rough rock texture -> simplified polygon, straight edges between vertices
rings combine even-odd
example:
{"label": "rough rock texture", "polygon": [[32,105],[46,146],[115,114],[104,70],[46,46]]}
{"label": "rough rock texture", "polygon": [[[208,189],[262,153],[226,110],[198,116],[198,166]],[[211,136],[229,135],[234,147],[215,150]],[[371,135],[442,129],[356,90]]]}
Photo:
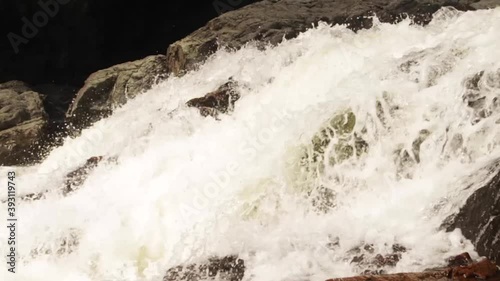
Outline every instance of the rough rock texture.
{"label": "rough rock texture", "polygon": [[244,260],[240,259],[236,256],[227,256],[222,258],[214,257],[209,259],[207,263],[199,264],[191,264],[183,266],[179,266],[169,269],[163,279],[163,281],[191,281],[206,280],[209,278],[213,278],[217,277],[217,280],[226,281],[238,281],[242,280],[245,272],[245,267]]}
{"label": "rough rock texture", "polygon": [[489,183],[475,192],[468,199],[465,204],[461,209],[459,213],[448,222],[447,231],[452,231],[456,228],[460,228],[464,236],[471,240],[479,254],[500,263],[500,158],[496,164],[492,166],[492,172],[496,174]]}
{"label": "rough rock texture", "polygon": [[48,117],[43,106],[43,96],[38,93],[31,90],[29,86],[22,82],[18,81],[11,81],[6,83],[0,84],[0,165],[22,165],[30,163],[38,158],[37,147],[45,136],[45,132]]}
{"label": "rough rock texture", "polygon": [[186,104],[190,107],[195,107],[199,109],[202,116],[207,116],[209,115],[215,117],[220,113],[227,113],[232,111],[234,107],[235,102],[240,98],[240,95],[236,88],[238,84],[230,78],[229,81],[221,86],[216,90],[207,94],[203,97],[189,100]]}
{"label": "rough rock texture", "polygon": [[495,263],[493,263],[487,259],[482,260],[478,262],[472,262],[468,253],[464,253],[454,259],[460,259],[466,256],[469,258],[464,265],[433,269],[424,272],[406,273],[361,276],[342,278],[330,279],[326,281],[440,281],[455,280],[459,281],[474,280],[485,280],[496,281],[500,280],[500,272]]}
{"label": "rough rock texture", "polygon": [[450,6],[460,10],[470,10],[490,8],[500,6],[500,0],[420,0],[416,1],[402,0],[353,0],[349,1],[339,0],[265,0],[225,14],[211,21],[205,26],[199,29],[183,39],[174,43],[168,48],[167,55],[169,70],[176,75],[180,75],[185,71],[192,70],[210,54],[217,50],[219,46],[238,49],[250,41],[266,42],[274,45],[280,43],[284,37],[288,39],[295,37],[313,24],[322,21],[332,24],[341,24],[345,23],[353,30],[372,27],[372,20],[366,17],[376,13],[382,22],[396,22],[401,19],[403,14],[407,14],[413,17],[415,22],[419,24],[427,24],[431,19],[433,13],[444,6]]}
{"label": "rough rock texture", "polygon": [[114,107],[122,105],[129,99],[148,89],[157,81],[166,76],[167,68],[165,56],[161,55],[147,57],[141,60],[134,61],[121,64],[93,73],[86,81],[84,86],[78,93],[67,113],[67,118],[70,123],[77,128],[83,128],[88,126],[111,113]]}
{"label": "rough rock texture", "polygon": [[357,268],[361,268],[365,269],[362,273],[362,275],[369,275],[382,274],[386,273],[386,269],[395,267],[402,257],[402,254],[408,250],[403,245],[397,244],[392,245],[392,253],[383,255],[375,252],[374,244],[366,244],[361,247],[356,247],[352,249],[347,253],[352,254],[356,255],[351,259],[350,264],[354,265]]}

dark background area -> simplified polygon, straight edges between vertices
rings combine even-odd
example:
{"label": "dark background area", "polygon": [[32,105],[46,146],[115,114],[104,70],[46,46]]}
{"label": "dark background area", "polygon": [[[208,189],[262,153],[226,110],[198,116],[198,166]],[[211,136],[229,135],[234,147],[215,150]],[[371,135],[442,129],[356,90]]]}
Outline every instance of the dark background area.
{"label": "dark background area", "polygon": [[[24,0],[0,0],[0,83],[11,80],[21,80],[32,85],[53,84],[80,87],[90,73],[120,63],[143,58],[155,54],[165,54],[169,45],[201,27],[221,12],[242,7],[259,0],[217,0],[215,7],[214,0],[194,1],[143,0],[139,1],[95,0],[56,0]],[[23,34],[23,17],[33,24],[36,17],[43,23],[43,13],[47,14],[40,5],[40,1],[44,3],[56,3],[60,10],[52,16],[48,15],[48,20],[26,44],[20,43],[16,54],[7,34],[14,34],[26,38]]]}

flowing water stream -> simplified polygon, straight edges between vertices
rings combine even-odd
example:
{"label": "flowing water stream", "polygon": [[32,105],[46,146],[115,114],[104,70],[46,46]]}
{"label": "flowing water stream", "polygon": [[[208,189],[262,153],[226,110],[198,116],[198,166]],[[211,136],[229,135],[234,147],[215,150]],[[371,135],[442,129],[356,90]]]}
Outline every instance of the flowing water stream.
{"label": "flowing water stream", "polygon": [[[397,266],[384,268],[389,272],[416,271],[443,264],[446,257],[466,251],[474,253],[473,245],[458,232],[446,233],[439,228],[443,221],[457,210],[472,192],[491,177],[486,168],[500,158],[500,9],[462,13],[442,8],[427,27],[412,25],[409,20],[393,25],[376,22],[373,28],[354,33],[343,26],[320,25],[276,47],[260,50],[251,44],[236,52],[220,51],[196,71],[179,78],[169,78],[125,105],[52,152],[42,164],[16,170],[19,195],[48,190],[45,199],[19,202],[17,235],[19,262],[16,275],[9,273],[5,261],[0,266],[0,280],[117,281],[161,280],[167,269],[178,264],[204,261],[207,257],[238,254],[246,263],[245,281],[318,280],[359,274],[371,265],[350,263],[359,249],[369,244],[379,254],[391,253],[394,244],[406,247]],[[238,81],[241,97],[231,114],[205,118],[196,109],[184,106],[187,100],[205,95],[225,82],[230,76]],[[117,159],[101,163],[76,192],[63,197],[61,190],[65,175],[85,163],[88,158],[100,155]],[[7,233],[3,229],[0,233],[0,256],[7,256]],[[7,218],[7,206],[2,202],[0,217]],[[0,199],[6,200],[7,188],[0,189]],[[12,168],[2,167],[0,175]]]}

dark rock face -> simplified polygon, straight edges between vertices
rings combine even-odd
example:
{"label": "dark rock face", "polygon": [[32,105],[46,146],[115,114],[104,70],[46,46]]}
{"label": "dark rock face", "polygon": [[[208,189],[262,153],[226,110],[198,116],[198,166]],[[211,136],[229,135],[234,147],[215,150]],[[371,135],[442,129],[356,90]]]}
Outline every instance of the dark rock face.
{"label": "dark rock face", "polygon": [[[80,186],[84,184],[88,176],[103,160],[107,163],[116,163],[117,159],[116,157],[108,158],[105,159],[103,156],[95,156],[90,158],[81,166],[66,175],[65,178],[64,185],[61,189],[62,195],[66,196],[78,190]],[[18,197],[21,201],[34,201],[43,199],[49,191],[45,189],[45,191],[38,193],[32,193]],[[3,200],[2,203],[6,203]]]}
{"label": "dark rock face", "polygon": [[195,107],[199,109],[202,116],[213,116],[215,119],[219,113],[227,113],[232,111],[234,107],[235,102],[240,98],[240,95],[236,88],[239,85],[231,79],[229,81],[221,86],[216,90],[207,94],[203,97],[189,100],[186,104],[190,107]]}
{"label": "dark rock face", "polygon": [[459,227],[465,237],[471,240],[479,254],[500,263],[500,160],[493,165],[491,170],[496,176],[486,185],[475,192],[468,199],[457,215],[449,220],[447,224],[447,231],[452,231]]}
{"label": "dark rock face", "polygon": [[169,269],[162,281],[192,281],[205,280],[217,277],[217,280],[226,281],[242,281],[245,271],[245,266],[244,261],[236,256],[227,256],[222,258],[214,257],[209,259],[207,263],[201,264],[192,264],[183,266],[179,266]]}
{"label": "dark rock face", "polygon": [[84,128],[105,117],[111,114],[114,107],[125,104],[127,100],[148,89],[156,82],[160,80],[166,76],[166,63],[165,56],[161,55],[147,57],[141,60],[120,64],[97,72],[91,75],[86,81],[85,85],[78,93],[67,113],[67,117],[69,122],[78,129]]}
{"label": "dark rock face", "polygon": [[38,93],[31,90],[29,86],[19,81],[11,81],[0,85],[0,165],[23,165],[38,159],[37,146],[41,144],[42,140],[45,136],[48,118],[43,106],[43,101],[44,97]]}
{"label": "dark rock face", "polygon": [[225,14],[211,21],[206,25],[185,38],[169,46],[167,53],[167,58],[170,72],[179,75],[193,69],[220,46],[234,49],[238,49],[248,42],[253,41],[275,45],[281,42],[285,38],[293,38],[320,21],[326,22],[330,24],[345,24],[354,31],[372,26],[372,20],[366,17],[376,13],[382,22],[396,22],[401,20],[404,13],[412,17],[417,24],[427,24],[432,18],[432,14],[444,6],[450,6],[460,10],[471,10],[489,8],[500,5],[500,0],[459,0],[455,1],[441,0],[422,0],[416,1],[398,0],[394,1],[388,0],[355,0],[351,1],[335,0],[310,0],[306,1],[286,0],[265,0]]}

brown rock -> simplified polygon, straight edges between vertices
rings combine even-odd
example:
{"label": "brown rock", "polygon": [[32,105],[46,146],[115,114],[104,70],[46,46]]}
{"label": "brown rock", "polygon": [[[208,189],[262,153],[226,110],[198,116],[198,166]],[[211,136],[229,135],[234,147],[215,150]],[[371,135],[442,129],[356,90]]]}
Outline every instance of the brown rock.
{"label": "brown rock", "polygon": [[216,90],[207,94],[203,97],[189,100],[186,104],[190,107],[195,107],[199,109],[202,116],[206,116],[210,115],[216,118],[219,113],[227,113],[232,111],[234,107],[235,102],[240,98],[240,95],[236,88],[238,84],[230,78],[229,81],[221,86]]}
{"label": "brown rock", "polygon": [[0,165],[26,165],[41,158],[39,151],[39,147],[43,140],[48,122],[48,117],[43,106],[43,100],[44,96],[31,90],[29,86],[22,82],[18,81],[11,81],[0,85]]}
{"label": "brown rock", "polygon": [[465,279],[476,278],[482,279],[484,280],[493,277],[498,276],[499,271],[496,265],[487,259],[484,259],[480,261],[467,266],[463,266],[453,267],[452,272],[452,277],[465,278]]}

